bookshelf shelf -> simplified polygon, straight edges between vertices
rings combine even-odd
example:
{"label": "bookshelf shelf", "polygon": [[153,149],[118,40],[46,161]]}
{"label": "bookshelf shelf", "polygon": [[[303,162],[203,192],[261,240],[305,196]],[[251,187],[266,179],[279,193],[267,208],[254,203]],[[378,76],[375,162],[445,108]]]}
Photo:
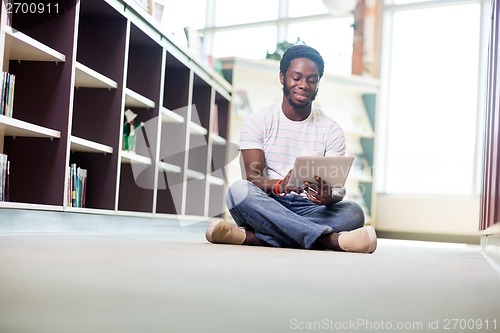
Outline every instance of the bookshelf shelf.
{"label": "bookshelf shelf", "polygon": [[181,173],[182,169],[180,166],[175,165],[161,161],[159,161],[158,164],[158,168],[160,171],[164,171],[174,173]]}
{"label": "bookshelf shelf", "polygon": [[213,185],[223,186],[225,184],[223,179],[221,178],[210,175],[208,177],[208,182]]}
{"label": "bookshelf shelf", "polygon": [[65,55],[28,36],[21,32],[13,30],[11,27],[5,26],[5,54],[9,60],[44,61],[65,62],[66,58]]}
{"label": "bookshelf shelf", "polygon": [[0,115],[0,135],[6,136],[19,137],[29,137],[52,138],[60,138],[62,134],[58,131],[40,126],[23,121],[13,118],[2,115]]}
{"label": "bookshelf shelf", "polygon": [[109,146],[101,144],[88,140],[74,136],[71,136],[70,143],[71,141],[71,151],[76,152],[99,153],[108,153],[113,154],[113,148]]}
{"label": "bookshelf shelf", "polygon": [[189,124],[190,132],[191,134],[196,135],[207,135],[208,131],[208,130],[200,125],[196,124],[196,123],[191,121]]}
{"label": "bookshelf shelf", "polygon": [[154,108],[155,106],[155,102],[126,87],[125,92],[125,106],[127,107],[148,108]]}
{"label": "bookshelf shelf", "polygon": [[103,75],[84,65],[77,62],[75,65],[75,87],[80,88],[98,88],[117,89],[117,83]]}
{"label": "bookshelf shelf", "polygon": [[84,214],[90,214],[109,215],[113,215],[114,213],[113,211],[101,209],[96,209],[85,207],[84,208],[80,207],[66,207],[65,206],[64,211],[68,212],[72,212]]}
{"label": "bookshelf shelf", "polygon": [[137,154],[133,152],[126,151],[122,151],[121,154],[121,162],[129,164],[130,163],[139,163],[149,165],[153,164],[151,158]]}
{"label": "bookshelf shelf", "polygon": [[212,139],[213,144],[219,145],[223,145],[227,144],[227,140],[220,136],[220,135],[213,133],[210,136],[211,141]]}
{"label": "bookshelf shelf", "polygon": [[205,179],[205,174],[201,173],[201,172],[189,169],[186,170],[186,175],[188,179]]}
{"label": "bookshelf shelf", "polygon": [[0,209],[11,209],[32,210],[57,211],[63,211],[63,206],[48,205],[36,204],[29,203],[11,202],[6,202],[0,201]]}
{"label": "bookshelf shelf", "polygon": [[162,107],[161,110],[162,117],[162,121],[168,123],[175,123],[180,124],[184,123],[185,120],[184,117],[166,108]]}

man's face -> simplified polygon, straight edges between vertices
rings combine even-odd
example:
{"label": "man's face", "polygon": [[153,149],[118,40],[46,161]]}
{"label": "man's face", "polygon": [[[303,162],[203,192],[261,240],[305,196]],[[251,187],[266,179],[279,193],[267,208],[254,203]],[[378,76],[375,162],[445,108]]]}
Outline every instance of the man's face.
{"label": "man's face", "polygon": [[297,58],[292,60],[288,69],[284,75],[280,72],[280,80],[283,87],[283,92],[290,105],[297,109],[303,109],[309,107],[316,97],[318,89],[320,76],[318,67],[315,62],[307,58]]}

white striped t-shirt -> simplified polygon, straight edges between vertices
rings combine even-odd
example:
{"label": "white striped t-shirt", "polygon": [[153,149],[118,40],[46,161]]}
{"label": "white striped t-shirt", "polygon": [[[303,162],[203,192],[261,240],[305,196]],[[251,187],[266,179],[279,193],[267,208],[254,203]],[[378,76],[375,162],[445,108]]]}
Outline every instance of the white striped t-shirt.
{"label": "white striped t-shirt", "polygon": [[245,120],[241,129],[240,138],[240,149],[261,149],[265,154],[266,167],[264,176],[274,179],[283,179],[292,167],[297,156],[311,155],[320,156],[334,156],[345,155],[345,138],[344,133],[338,123],[324,115],[321,111],[313,106],[312,111],[308,118],[302,121],[293,121],[284,116],[280,101],[256,113],[249,115]]}

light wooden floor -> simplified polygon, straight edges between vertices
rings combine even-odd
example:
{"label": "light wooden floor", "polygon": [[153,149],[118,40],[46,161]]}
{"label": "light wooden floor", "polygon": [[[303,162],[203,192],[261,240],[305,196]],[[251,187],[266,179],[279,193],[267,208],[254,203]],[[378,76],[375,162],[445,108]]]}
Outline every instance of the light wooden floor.
{"label": "light wooden floor", "polygon": [[[142,219],[89,216],[81,219],[76,216],[11,211],[0,215],[0,332],[10,333],[131,332],[226,332],[230,333],[249,332],[393,332],[500,332],[500,275],[481,253],[478,246],[387,240],[379,239],[379,249],[372,255],[207,244],[203,236],[205,223],[180,227],[178,221],[150,220],[146,223]],[[482,329],[460,329],[466,326]]]}

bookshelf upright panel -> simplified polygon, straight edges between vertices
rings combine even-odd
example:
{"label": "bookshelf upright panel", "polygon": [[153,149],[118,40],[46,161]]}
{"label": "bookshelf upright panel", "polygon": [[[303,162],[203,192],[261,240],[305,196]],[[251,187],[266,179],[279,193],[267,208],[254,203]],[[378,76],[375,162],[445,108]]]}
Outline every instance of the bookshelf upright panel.
{"label": "bookshelf upright panel", "polygon": [[72,80],[72,64],[75,36],[75,26],[76,10],[75,6],[69,6],[64,13],[49,20],[36,22],[14,13],[10,26],[2,22],[5,44],[3,59],[3,70],[16,76],[12,117],[23,122],[28,126],[32,124],[55,131],[60,134],[56,138],[48,139],[36,137],[8,135],[3,137],[3,152],[8,155],[11,163],[10,174],[10,201],[22,203],[63,206],[64,200],[66,151],[68,140],[68,124],[70,104],[70,95]]}
{"label": "bookshelf upright panel", "polygon": [[167,50],[166,57],[166,63],[164,77],[162,109],[163,113],[161,126],[160,147],[160,154],[159,159],[161,164],[158,170],[158,185],[156,209],[156,213],[173,214],[182,214],[183,201],[185,196],[186,163],[187,139],[187,133],[190,119],[188,115],[191,80],[192,73],[189,67],[178,59]]}
{"label": "bookshelf upright panel", "polygon": [[186,182],[186,195],[188,199],[185,206],[185,213],[189,215],[206,215],[205,209],[207,178],[208,180],[209,150],[208,134],[210,123],[210,114],[212,99],[212,87],[197,74],[193,72],[192,98],[191,103],[190,122],[188,130],[189,135],[188,140],[189,144],[188,155],[188,171]]}
{"label": "bookshelf upright panel", "polygon": [[183,187],[185,176],[186,138],[187,132],[187,112],[188,108],[184,107],[176,110],[176,114],[182,116],[173,122],[168,116],[164,116],[161,126],[160,149],[159,161],[161,162],[159,169],[156,213],[181,214],[183,195],[185,188]]}
{"label": "bookshelf upright panel", "polygon": [[[76,71],[72,120],[72,139],[70,153],[70,164],[75,163],[80,167],[86,169],[88,173],[86,196],[86,207],[90,208],[111,210],[115,209],[116,195],[117,169],[118,164],[121,124],[121,116],[125,59],[127,21],[124,17],[105,2],[96,0],[81,1],[77,44]],[[79,138],[110,148],[104,151],[98,149],[90,152],[79,148],[74,142],[74,138]],[[86,79],[83,74],[91,75],[95,80]]]}
{"label": "bookshelf upright panel", "polygon": [[216,216],[221,217],[225,209],[224,200],[228,178],[226,172],[226,167],[229,161],[228,158],[235,158],[239,153],[237,146],[228,144],[228,139],[229,100],[222,94],[215,90],[214,103],[212,108],[210,132],[210,144],[211,152],[209,169],[210,175],[208,183],[208,215],[212,217]]}
{"label": "bookshelf upright panel", "polygon": [[[166,58],[166,66],[164,78],[163,102],[163,106],[173,112],[177,112],[177,109],[181,109],[187,107],[189,103],[189,97],[191,82],[191,71],[189,67],[167,51]],[[185,116],[185,113],[180,115]]]}
{"label": "bookshelf upright panel", "polygon": [[194,74],[192,98],[191,120],[189,128],[189,134],[188,169],[194,171],[201,173],[205,175],[207,171],[208,165],[207,159],[208,157],[208,136],[211,105],[212,87],[206,82],[201,79],[198,75]]}
{"label": "bookshelf upright panel", "polygon": [[[135,149],[128,152],[150,160],[147,162],[136,162],[128,163],[122,158],[119,186],[119,193],[118,210],[153,213],[153,201],[155,186],[154,182],[155,178],[156,149],[158,140],[158,124],[160,120],[160,88],[163,53],[163,48],[135,25],[131,22],[126,81],[125,104],[124,111],[130,110],[136,115],[135,124],[145,124],[135,128],[137,141]],[[121,123],[125,125],[128,119],[124,116]]]}

